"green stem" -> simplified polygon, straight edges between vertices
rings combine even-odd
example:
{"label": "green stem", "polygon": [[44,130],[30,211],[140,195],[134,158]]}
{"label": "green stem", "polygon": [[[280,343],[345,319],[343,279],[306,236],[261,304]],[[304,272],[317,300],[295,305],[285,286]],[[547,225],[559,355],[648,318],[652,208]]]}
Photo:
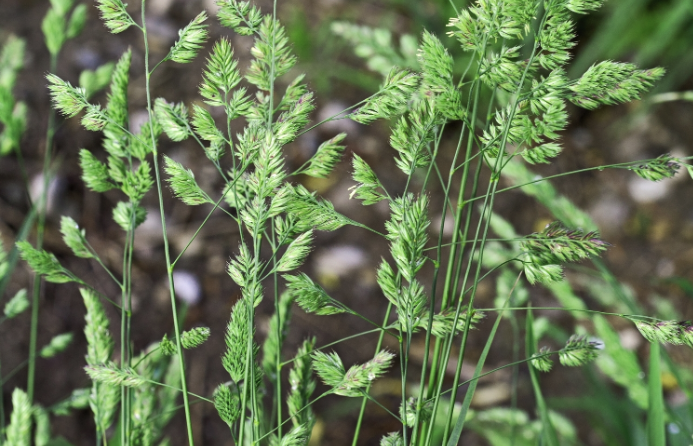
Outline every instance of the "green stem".
{"label": "green stem", "polygon": [[[179,363],[181,378],[181,387],[183,396],[188,442],[190,446],[194,445],[193,435],[190,411],[190,406],[187,388],[183,350],[181,343],[180,325],[178,320],[173,275],[173,269],[171,259],[163,201],[162,183],[158,158],[159,154],[153,129],[150,125],[150,136],[158,198],[159,202],[159,210],[161,215],[162,231],[169,288],[169,292],[170,298]],[[142,30],[145,49],[145,62],[146,86],[147,108],[150,122],[153,122],[151,94],[150,88],[149,53],[145,15],[145,4],[146,0],[142,0],[141,6]]]}
{"label": "green stem", "polygon": [[[494,207],[495,195],[499,181],[500,170],[510,129],[511,124],[517,109],[519,95],[537,51],[538,42],[534,42],[533,49],[519,83],[517,92],[512,100],[511,111],[507,121],[504,126],[503,133],[500,143],[499,155],[495,161],[495,165],[491,172],[485,200],[476,230],[475,239],[479,239],[479,234],[483,226],[483,235],[480,242],[472,291],[471,291],[467,308],[467,314],[471,314],[476,294],[478,283],[490,221],[490,213]],[[451,425],[454,403],[457,391],[462,362],[466,347],[468,335],[471,324],[466,324],[461,342],[456,373],[454,380],[446,425],[444,432],[443,443],[447,442],[449,431]],[[459,299],[453,325],[455,326],[459,318],[464,295],[462,294]],[[470,257],[462,287],[463,294],[468,275],[471,269],[474,259]],[[538,28],[537,35],[543,28],[546,18],[545,14]],[[475,245],[470,252],[475,253]]]}
{"label": "green stem", "polygon": [[[48,125],[46,132],[46,143],[42,170],[43,180],[41,196],[37,205],[38,209],[37,236],[36,249],[41,250],[43,246],[46,219],[48,195],[48,191],[50,179],[50,166],[52,155],[52,150],[55,128],[55,113],[51,107],[49,112]],[[42,276],[35,273],[32,291],[32,305],[30,329],[29,354],[29,362],[27,378],[27,393],[29,401],[33,402],[35,384],[36,356],[38,326],[39,302],[41,292]],[[50,72],[53,73],[57,70],[57,54],[51,54],[50,65]]]}
{"label": "green stem", "polygon": [[[365,412],[366,405],[368,401],[368,397],[363,397],[356,425],[352,442],[352,446],[356,446],[357,444],[360,431],[362,424],[363,419]],[[383,320],[383,327],[386,326],[390,316],[392,308],[392,303],[388,303],[388,305],[385,316]],[[377,342],[376,349],[375,348],[376,353],[380,351],[383,342],[385,331],[381,331]],[[365,391],[365,393],[368,393],[370,389],[370,382]]]}

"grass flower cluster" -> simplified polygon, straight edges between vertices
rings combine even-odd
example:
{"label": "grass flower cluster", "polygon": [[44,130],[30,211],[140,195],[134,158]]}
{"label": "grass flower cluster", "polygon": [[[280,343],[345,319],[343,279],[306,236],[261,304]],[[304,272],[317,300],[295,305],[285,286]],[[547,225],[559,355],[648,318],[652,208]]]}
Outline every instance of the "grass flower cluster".
{"label": "grass flower cluster", "polygon": [[[563,276],[572,263],[591,260],[617,295],[625,292],[598,257],[610,247],[589,217],[556,192],[547,181],[535,178],[527,164],[551,163],[563,150],[560,139],[569,122],[568,104],[589,110],[639,99],[665,72],[608,60],[596,63],[573,80],[566,72],[576,40],[575,15],[598,10],[601,0],[476,0],[447,23],[453,47],[431,32],[404,36],[397,47],[387,32],[338,21],[332,31],[355,44],[356,53],[384,76],[379,91],[328,120],[349,119],[364,125],[381,120],[390,128],[389,146],[404,189],[391,191],[364,157],[350,154],[353,182],[349,197],[369,206],[384,202],[387,213],[383,234],[338,212],[333,204],[300,184],[299,177],[327,178],[345,154],[344,132],[320,143],[311,158],[294,170],[285,158],[285,147],[308,130],[317,101],[304,76],[295,72],[297,59],[275,8],[269,13],[246,1],[218,0],[218,22],[233,32],[253,39],[250,64],[242,71],[228,37],[213,42],[198,85],[199,101],[190,105],[151,96],[151,81],[163,63],[187,64],[200,55],[210,36],[207,13],[201,12],[178,32],[178,38],[162,60],[152,62],[144,0],[139,18],[120,0],[95,1],[105,26],[115,35],[132,27],[142,33],[145,77],[133,75],[133,52],[127,49],[116,63],[83,73],[76,87],[52,71],[45,77],[55,110],[68,119],[80,116],[83,128],[103,135],[103,149],[79,149],[82,179],[91,192],[120,194],[111,217],[124,234],[122,264],[117,269],[89,243],[89,236],[76,220],[64,216],[59,224],[63,241],[73,254],[102,267],[121,295],[108,297],[100,284],[76,276],[38,242],[17,241],[19,256],[46,282],[78,284],[86,311],[84,332],[87,342],[84,370],[92,384],[51,409],[55,415],[88,408],[92,413],[96,445],[166,445],[166,427],[177,410],[184,412],[188,444],[193,445],[192,401],[212,405],[227,428],[234,445],[308,445],[319,417],[312,407],[321,398],[349,397],[362,400],[350,443],[357,445],[370,402],[383,408],[400,428],[380,439],[381,446],[459,444],[466,429],[477,432],[492,444],[576,444],[575,426],[546,403],[537,372],[550,372],[556,354],[561,365],[571,367],[594,363],[647,412],[647,435],[651,445],[664,445],[665,421],[693,430],[663,403],[659,364],[667,357],[658,344],[693,345],[693,327],[689,322],[661,321],[634,314],[612,314],[632,322],[652,346],[647,384],[636,358],[624,349],[601,311],[589,309]],[[174,269],[185,250],[173,256],[162,190],[166,185],[182,203],[225,215],[240,234],[225,270],[240,291],[223,334],[202,326],[185,331],[175,294]],[[346,225],[378,235],[390,250],[374,271],[385,311],[376,322],[336,298],[302,269],[320,231],[337,231]],[[135,229],[146,220],[145,196],[155,193],[158,197],[173,329],[141,352],[132,348]],[[488,374],[485,364],[501,323],[511,323],[518,343],[524,318],[525,353],[503,367],[528,369],[538,417],[532,424],[514,399],[512,408],[475,411],[470,408],[479,379]],[[294,307],[322,316],[363,318],[374,330],[355,334],[378,338],[370,360],[350,365],[316,338],[305,339],[294,353],[284,345]],[[18,150],[27,109],[10,94],[21,63],[22,42],[9,39],[0,56],[0,155]],[[7,445],[50,444],[49,411],[34,403],[32,393],[16,389],[12,396],[12,413],[2,435]],[[556,218],[540,232],[520,236],[495,203],[503,179],[544,204]],[[220,364],[228,376],[209,396],[190,393],[186,354],[212,337],[225,338]],[[559,331],[565,346],[556,350],[538,344],[549,330],[546,318],[534,318],[529,285],[545,287],[580,323],[572,335]],[[86,19],[86,7],[67,0],[51,0],[52,7],[42,25],[53,60],[66,40],[78,35]],[[224,185],[212,191],[200,185],[194,171],[160,150],[162,139],[194,141]],[[667,156],[610,167],[628,169],[648,181],[672,178],[686,160]],[[144,79],[148,119],[137,131],[130,127],[129,91],[133,79]],[[487,334],[471,380],[462,381],[462,363],[470,360],[470,331],[483,326]],[[376,399],[372,383],[387,375],[400,383],[398,408]],[[39,305],[22,290],[5,303],[3,322]],[[65,350],[73,336],[61,334],[29,356],[52,357]],[[499,295],[493,308],[479,308],[480,283],[495,280]],[[274,307],[266,337],[259,336],[257,307],[264,301]],[[13,269],[0,245],[0,279]],[[113,306],[120,312],[119,327],[111,325],[105,307]],[[105,106],[92,101],[95,91],[109,86]],[[423,362],[414,364],[411,348],[424,344]],[[444,139],[457,141],[443,159]],[[430,218],[448,212],[453,220]],[[243,129],[232,135],[231,124]]]}

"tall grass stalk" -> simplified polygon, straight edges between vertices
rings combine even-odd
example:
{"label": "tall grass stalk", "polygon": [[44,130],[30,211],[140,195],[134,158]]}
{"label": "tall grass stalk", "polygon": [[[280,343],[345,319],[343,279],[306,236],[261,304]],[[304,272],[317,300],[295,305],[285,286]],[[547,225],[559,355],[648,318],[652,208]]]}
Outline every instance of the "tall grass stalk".
{"label": "tall grass stalk", "polygon": [[[479,429],[485,418],[509,425],[509,443],[522,436],[549,444],[571,443],[575,436],[544,398],[538,372],[549,372],[557,355],[562,366],[581,366],[597,359],[601,346],[580,327],[556,351],[538,345],[544,334],[531,312],[549,308],[532,305],[528,284],[544,286],[578,319],[592,319],[597,333],[608,341],[610,350],[623,353],[603,315],[627,318],[650,342],[693,345],[692,324],[648,318],[631,302],[628,314],[589,309],[564,280],[564,267],[592,258],[597,272],[624,304],[629,298],[598,256],[609,247],[588,217],[555,192],[547,181],[575,171],[536,180],[525,164],[550,163],[562,150],[558,139],[568,124],[567,102],[588,109],[639,99],[665,72],[660,68],[641,70],[631,64],[607,61],[594,64],[576,79],[567,78],[566,69],[576,38],[572,14],[586,14],[601,6],[600,0],[478,0],[449,21],[450,35],[465,54],[424,30],[415,60],[400,53],[413,45],[411,35],[395,49],[388,32],[339,24],[334,29],[355,42],[385,76],[379,91],[323,122],[347,118],[365,125],[380,119],[389,123],[394,160],[404,185],[402,191],[387,190],[367,160],[354,153],[351,196],[367,206],[382,202],[390,208],[383,233],[339,214],[332,204],[300,184],[301,175],[318,178],[329,177],[345,150],[343,133],[323,142],[309,159],[295,170],[283,158],[287,145],[316,126],[309,126],[315,99],[304,78],[293,70],[297,60],[277,15],[277,0],[268,14],[246,1],[218,0],[221,25],[254,40],[250,64],[242,75],[229,40],[223,37],[212,46],[198,89],[202,100],[189,106],[152,98],[151,78],[164,62],[190,63],[208,38],[204,11],[183,28],[169,53],[152,67],[144,0],[138,25],[120,0],[98,0],[97,6],[108,30],[116,34],[134,26],[142,32],[148,121],[137,134],[129,125],[127,98],[131,52],[126,52],[115,67],[106,107],[91,103],[85,91],[51,74],[47,76],[55,107],[69,118],[81,113],[86,129],[104,132],[105,163],[85,148],[79,153],[84,182],[97,193],[117,188],[128,198],[114,206],[113,219],[125,231],[121,275],[110,271],[73,220],[63,217],[62,238],[77,256],[94,259],[120,287],[120,364],[113,357],[114,343],[98,289],[76,277],[40,246],[18,245],[24,259],[49,282],[78,282],[86,308],[87,371],[93,382],[87,398],[95,419],[97,443],[150,444],[161,437],[174,408],[184,408],[188,444],[193,445],[190,396],[213,403],[235,444],[299,445],[308,443],[318,418],[312,407],[318,399],[340,397],[361,399],[351,443],[357,445],[371,401],[402,425],[400,430],[382,437],[381,446],[459,444],[465,429]],[[241,291],[226,324],[221,364],[229,375],[208,398],[188,392],[184,350],[198,346],[211,335],[205,326],[183,332],[183,316],[176,303],[173,269],[213,213],[222,213],[237,225],[239,237],[226,271]],[[381,324],[333,297],[307,274],[297,271],[310,255],[316,231],[335,231],[350,224],[387,243],[390,255],[380,261],[375,278],[387,305]],[[140,201],[156,183],[175,341],[163,338],[137,355],[131,347],[135,229],[146,217]],[[307,338],[288,361],[284,342],[294,304],[310,314],[361,318],[375,328],[369,332],[345,336],[336,343],[377,332],[376,348],[371,359],[347,368],[339,354]],[[539,428],[529,432],[518,419],[527,415],[518,408],[515,387],[509,412],[474,412],[470,409],[478,381],[494,371],[511,367],[517,384],[519,365],[528,365],[536,402]],[[535,234],[519,235],[497,210],[497,195],[518,188],[545,205],[557,219]],[[212,208],[186,247],[172,259],[162,190],[164,181],[184,204]],[[191,170],[160,152],[158,139],[164,134],[175,143],[190,138],[217,171],[221,190],[203,191]],[[597,167],[626,168],[654,182],[672,177],[686,160],[664,155],[656,159]],[[509,318],[515,335],[512,362],[486,373],[482,372],[501,323]],[[469,361],[470,331],[495,311],[495,319],[470,381],[461,379],[463,361]],[[651,376],[648,433],[660,443],[664,421],[659,379]],[[373,381],[386,374],[399,374],[399,408],[390,407],[371,395]],[[274,309],[266,338],[256,336],[257,308],[267,295]],[[478,308],[480,284],[495,279],[499,297],[490,309]],[[425,347],[422,368],[416,367],[411,348],[421,336]],[[449,134],[456,140],[450,166],[444,166],[442,152]],[[442,215],[436,240],[430,241],[431,211]],[[519,356],[521,319],[524,314],[526,359]],[[620,354],[621,365],[630,360],[632,372],[639,368],[635,355]],[[447,211],[453,217],[451,241],[445,241]],[[398,344],[397,354],[382,348],[391,335]],[[407,62],[408,68],[388,67],[389,59]],[[432,283],[421,270],[432,264]],[[451,385],[446,377],[452,363],[455,370]],[[654,349],[650,360],[659,363],[659,353]],[[458,73],[456,57],[467,67]],[[457,394],[468,383],[462,403]],[[35,334],[32,330],[32,360],[35,355]],[[325,384],[317,396],[317,377]],[[281,382],[288,366],[288,386]],[[292,76],[286,87],[278,80]],[[642,390],[633,379],[627,385]],[[237,122],[245,127],[234,135]],[[514,185],[501,188],[501,179]],[[182,406],[174,403],[182,392]]]}

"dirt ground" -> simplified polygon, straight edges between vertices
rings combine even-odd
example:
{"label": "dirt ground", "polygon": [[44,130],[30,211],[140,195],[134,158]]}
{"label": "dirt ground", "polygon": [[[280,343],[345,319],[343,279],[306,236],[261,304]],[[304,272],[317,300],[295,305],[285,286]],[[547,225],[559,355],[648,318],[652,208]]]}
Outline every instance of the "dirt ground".
{"label": "dirt ground", "polygon": [[[612,244],[604,259],[617,277],[632,288],[639,301],[655,315],[664,310],[657,296],[664,297],[683,319],[693,318],[692,296],[672,279],[693,280],[693,182],[683,169],[673,181],[647,184],[626,170],[594,171],[567,177],[553,184],[597,220],[604,239]],[[554,164],[534,169],[544,175],[672,153],[676,156],[691,156],[693,137],[693,102],[675,102],[649,107],[642,103],[600,109],[592,114],[571,107],[571,126],[563,136],[565,151]],[[120,293],[96,264],[74,257],[60,239],[59,216],[70,215],[86,230],[90,244],[117,270],[122,254],[123,232],[111,221],[111,208],[119,198],[117,193],[98,194],[86,190],[80,178],[77,154],[80,147],[99,151],[101,135],[81,130],[78,119],[59,119],[54,145],[56,180],[52,186],[45,246],[69,269],[115,298]],[[226,263],[238,247],[238,231],[221,212],[210,219],[177,268],[199,299],[188,308],[185,328],[204,325],[212,329],[210,341],[187,355],[190,391],[207,396],[228,377],[219,360],[224,350],[223,333],[239,290],[225,272]],[[385,241],[355,227],[318,235],[315,250],[304,270],[321,281],[331,294],[374,320],[381,320],[386,303],[375,282],[375,269],[381,257],[388,255]],[[349,154],[352,150],[368,160],[390,191],[402,191],[403,178],[393,166],[386,125],[381,123],[368,127],[344,121],[305,135],[287,148],[288,166],[298,167],[322,140],[347,130],[347,155],[329,180],[304,183],[332,201],[341,213],[379,230],[388,210],[378,205],[366,208],[348,197],[351,184]],[[28,129],[22,144],[23,159],[32,184],[39,184],[49,106],[44,76],[50,68],[39,25],[48,3],[36,0],[3,0],[0,4],[0,43],[12,32],[28,40],[26,63],[14,93],[29,106]],[[90,382],[82,370],[86,345],[83,335],[84,308],[76,286],[45,284],[41,296],[39,346],[58,333],[73,332],[76,340],[64,354],[38,362],[36,400],[49,407]],[[151,218],[138,230],[135,257],[133,340],[136,352],[172,331],[172,323],[157,216],[157,199],[152,193],[144,201]],[[76,84],[80,72],[117,59],[130,46],[133,50],[130,110],[136,117],[145,113],[141,40],[135,29],[116,36],[108,34],[90,3],[88,24],[81,36],[65,45],[56,74]],[[281,4],[279,14],[289,26],[300,21],[316,31],[321,21],[344,17],[377,26],[379,16],[397,32],[419,33],[412,20],[382,1],[311,0]],[[161,59],[186,23],[212,1],[153,0],[148,11],[154,60]],[[6,245],[10,247],[28,209],[17,157],[0,158],[0,232]],[[352,317],[314,317],[295,308],[286,351],[289,356],[306,336],[316,335],[319,346],[371,327]],[[336,76],[313,73],[330,60],[312,60],[297,67],[306,72],[309,86],[318,86],[316,120],[368,96],[368,92]],[[164,64],[153,78],[153,97],[189,102],[196,100],[205,51],[191,65]],[[357,400],[320,401],[317,439],[324,445],[349,444],[358,404]],[[497,210],[523,234],[538,230],[552,218],[548,211],[516,190],[499,195]],[[29,313],[0,326],[0,356],[3,378],[24,361],[28,353]],[[169,235],[175,253],[182,249],[210,210],[188,207],[166,193],[166,213],[170,222]],[[193,170],[205,190],[220,190],[213,168],[193,143],[174,143],[163,137],[161,151]],[[210,404],[193,405],[193,423],[199,444],[231,444],[227,429]],[[54,432],[77,445],[93,443],[91,414],[84,411],[53,420]],[[477,408],[490,404],[509,405],[508,374],[499,373],[482,382],[479,391],[486,391]],[[397,423],[380,410],[370,408],[361,444],[376,444],[382,434],[398,429]],[[376,337],[363,337],[334,347],[347,363],[365,361],[374,353]],[[573,372],[574,385],[565,386],[565,375],[542,377],[546,396],[553,398],[578,394],[581,373]],[[229,33],[211,18],[211,42],[224,34],[230,38],[243,67],[253,40]],[[384,378],[374,390],[388,405],[397,408],[399,380]],[[2,385],[6,414],[13,387],[26,388],[26,371],[23,367]],[[6,294],[31,285],[33,276],[21,262]],[[510,344],[501,342],[488,361],[489,369],[507,362]],[[184,444],[184,422],[175,417],[168,432],[175,445]],[[264,336],[272,310],[270,302],[264,302],[259,309],[258,334]],[[471,359],[482,349],[487,327],[472,334]],[[521,378],[520,399],[532,413],[531,392],[524,374]],[[343,46],[333,57],[356,69],[358,63]],[[693,366],[693,356],[679,346],[670,353],[678,360]],[[536,286],[530,289],[533,302],[552,302],[547,292]],[[480,289],[480,305],[493,302],[494,288],[491,284]],[[564,314],[548,314],[569,331],[572,319]],[[585,444],[601,444],[589,431],[580,435]],[[624,337],[633,334],[627,324],[616,325]],[[422,346],[412,356],[421,363]],[[506,326],[497,339],[511,335]],[[118,315],[110,308],[114,328]],[[471,435],[468,444],[481,444]],[[635,341],[640,352],[646,347]],[[328,39],[323,45],[338,45]],[[586,419],[576,414],[578,424]]]}

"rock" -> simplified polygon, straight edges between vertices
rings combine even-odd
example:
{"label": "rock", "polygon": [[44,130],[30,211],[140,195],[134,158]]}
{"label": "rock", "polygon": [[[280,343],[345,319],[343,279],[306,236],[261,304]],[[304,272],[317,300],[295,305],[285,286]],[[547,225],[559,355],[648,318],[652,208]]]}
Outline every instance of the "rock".
{"label": "rock", "polygon": [[315,270],[319,276],[324,276],[329,275],[341,277],[348,275],[350,273],[359,269],[367,264],[367,255],[365,251],[357,246],[349,245],[341,245],[332,247],[318,251],[314,259]]}
{"label": "rock", "polygon": [[[52,214],[57,208],[57,204],[60,200],[63,194],[65,187],[65,179],[59,176],[54,176],[49,179],[47,187],[47,200],[46,209],[48,214]],[[44,185],[44,178],[43,174],[39,174],[31,180],[29,191],[32,201],[36,204],[40,203]]]}
{"label": "rock", "polygon": [[202,289],[199,281],[195,275],[187,271],[175,271],[173,275],[175,294],[178,299],[190,306],[196,305],[201,300],[202,294]]}
{"label": "rock", "polygon": [[[319,128],[326,132],[335,133],[345,132],[349,135],[354,136],[358,133],[358,127],[357,123],[345,117],[348,113],[343,113],[338,119],[321,124]],[[318,111],[317,118],[317,122],[321,122],[344,111],[348,107],[346,104],[336,101],[331,101],[326,104]]]}
{"label": "rock", "polygon": [[665,180],[657,182],[646,180],[640,177],[634,177],[628,183],[628,190],[633,200],[642,204],[654,202],[659,200],[667,195],[669,191],[671,182]]}

